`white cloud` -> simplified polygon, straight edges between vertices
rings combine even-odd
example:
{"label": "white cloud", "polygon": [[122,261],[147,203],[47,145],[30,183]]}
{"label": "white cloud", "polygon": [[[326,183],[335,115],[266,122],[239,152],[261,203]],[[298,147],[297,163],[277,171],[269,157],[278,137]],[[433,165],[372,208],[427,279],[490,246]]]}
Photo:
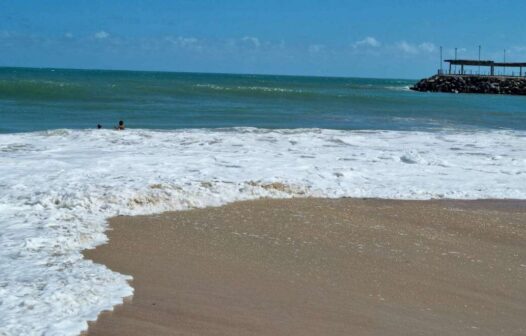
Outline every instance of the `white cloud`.
{"label": "white cloud", "polygon": [[325,48],[325,46],[321,44],[312,44],[314,45],[310,45],[308,48],[309,53],[317,53],[322,52]]}
{"label": "white cloud", "polygon": [[248,36],[246,36],[242,38],[241,41],[252,46],[256,48],[259,48],[261,44],[258,38],[256,37]]}
{"label": "white cloud", "polygon": [[374,47],[374,48],[382,46],[381,45],[381,44],[376,38],[368,36],[361,40],[354,43],[353,46],[354,48],[365,47]]}
{"label": "white cloud", "polygon": [[405,53],[410,54],[417,54],[423,52],[429,53],[433,52],[437,49],[435,45],[433,43],[429,42],[424,42],[417,45],[415,44],[409,43],[405,41],[401,41],[401,42],[396,43],[396,48]]}
{"label": "white cloud", "polygon": [[419,44],[418,48],[423,51],[426,52],[434,52],[436,50],[436,46],[432,43],[428,42],[424,42],[420,44]]}
{"label": "white cloud", "polygon": [[396,47],[400,50],[405,53],[412,54],[416,54],[418,53],[418,49],[416,46],[405,41],[401,41],[396,44]]}
{"label": "white cloud", "polygon": [[198,41],[199,40],[193,37],[179,37],[178,39],[181,45],[184,46],[188,46],[196,44]]}
{"label": "white cloud", "polygon": [[108,38],[110,34],[104,31],[99,31],[94,34],[94,37],[97,39],[103,39]]}
{"label": "white cloud", "polygon": [[262,40],[257,37],[251,36],[245,36],[240,38],[229,38],[222,40],[221,45],[231,52],[244,50],[245,51],[254,51],[258,50],[263,51],[276,51],[283,50],[287,48],[287,44],[284,40],[274,41]]}
{"label": "white cloud", "polygon": [[199,52],[200,53],[210,49],[211,45],[204,43],[205,41],[195,37],[187,36],[168,36],[163,38],[160,42],[164,45],[167,41],[171,45],[180,50],[183,50],[195,52]]}
{"label": "white cloud", "polygon": [[166,37],[166,41],[170,42],[178,46],[183,47],[195,47],[199,42],[198,38],[192,37],[184,37],[180,36],[175,38],[173,37]]}
{"label": "white cloud", "polygon": [[246,36],[238,38],[227,38],[223,40],[216,40],[213,46],[219,51],[222,47],[224,51],[231,52],[247,52],[251,54],[256,52],[267,53],[276,53],[275,54],[280,53],[288,48],[287,43],[283,40],[276,41],[262,40],[257,37],[251,36]]}

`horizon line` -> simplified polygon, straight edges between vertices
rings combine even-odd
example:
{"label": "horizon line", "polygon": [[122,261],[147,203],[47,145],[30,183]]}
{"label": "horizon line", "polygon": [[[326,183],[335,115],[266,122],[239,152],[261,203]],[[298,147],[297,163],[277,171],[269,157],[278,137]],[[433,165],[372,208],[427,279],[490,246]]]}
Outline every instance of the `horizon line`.
{"label": "horizon line", "polygon": [[18,66],[0,65],[0,69],[26,69],[49,70],[83,71],[93,71],[112,72],[110,71],[119,72],[135,72],[158,73],[176,73],[180,74],[217,75],[246,76],[263,76],[290,77],[323,78],[346,79],[356,79],[403,80],[413,81],[420,80],[415,78],[378,77],[331,75],[311,75],[289,74],[261,73],[252,73],[234,72],[230,73],[226,72],[214,72],[192,71],[162,70],[148,70],[108,68],[92,68],[58,67],[46,66],[42,67],[34,66]]}

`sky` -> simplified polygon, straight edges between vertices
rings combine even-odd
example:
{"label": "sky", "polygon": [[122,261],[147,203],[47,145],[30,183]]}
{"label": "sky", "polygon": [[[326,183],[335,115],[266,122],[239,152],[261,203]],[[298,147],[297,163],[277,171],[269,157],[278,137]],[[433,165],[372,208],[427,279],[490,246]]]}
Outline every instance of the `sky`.
{"label": "sky", "polygon": [[241,0],[103,1],[96,0],[58,1],[0,0],[0,66],[42,67],[236,73],[363,77],[390,78],[422,78],[435,73],[440,65],[440,45],[445,59],[453,57],[455,47],[458,51],[458,58],[478,58],[478,45],[482,46],[482,59],[503,60],[505,48],[507,61],[526,61],[526,0],[418,0],[317,1],[313,0]]}

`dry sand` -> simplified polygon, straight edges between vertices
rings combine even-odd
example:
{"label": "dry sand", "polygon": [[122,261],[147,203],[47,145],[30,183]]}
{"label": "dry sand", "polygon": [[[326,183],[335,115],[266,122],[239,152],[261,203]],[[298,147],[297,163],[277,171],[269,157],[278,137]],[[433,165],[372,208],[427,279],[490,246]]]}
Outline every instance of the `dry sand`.
{"label": "dry sand", "polygon": [[526,201],[404,201],[345,199],[294,199],[242,202],[220,207],[136,217],[119,217],[110,219],[109,244],[85,252],[85,256],[118,272],[133,275],[134,297],[113,311],[102,313],[97,322],[91,323],[88,335],[452,335],[526,335]]}

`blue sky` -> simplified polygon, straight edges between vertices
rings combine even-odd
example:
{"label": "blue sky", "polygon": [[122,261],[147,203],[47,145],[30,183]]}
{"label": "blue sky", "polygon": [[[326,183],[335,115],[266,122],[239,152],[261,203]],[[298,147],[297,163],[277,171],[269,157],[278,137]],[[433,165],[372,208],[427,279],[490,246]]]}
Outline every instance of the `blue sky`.
{"label": "blue sky", "polygon": [[456,46],[459,51],[459,58],[477,58],[477,45],[482,45],[482,59],[501,59],[506,48],[508,60],[526,61],[526,1],[447,0],[391,1],[370,0],[366,1],[253,0],[193,1],[94,1],[12,1],[2,0],[0,4],[0,66],[19,66],[214,72],[405,78],[420,78],[435,72],[439,65],[439,46],[444,46],[444,58],[451,57]]}

